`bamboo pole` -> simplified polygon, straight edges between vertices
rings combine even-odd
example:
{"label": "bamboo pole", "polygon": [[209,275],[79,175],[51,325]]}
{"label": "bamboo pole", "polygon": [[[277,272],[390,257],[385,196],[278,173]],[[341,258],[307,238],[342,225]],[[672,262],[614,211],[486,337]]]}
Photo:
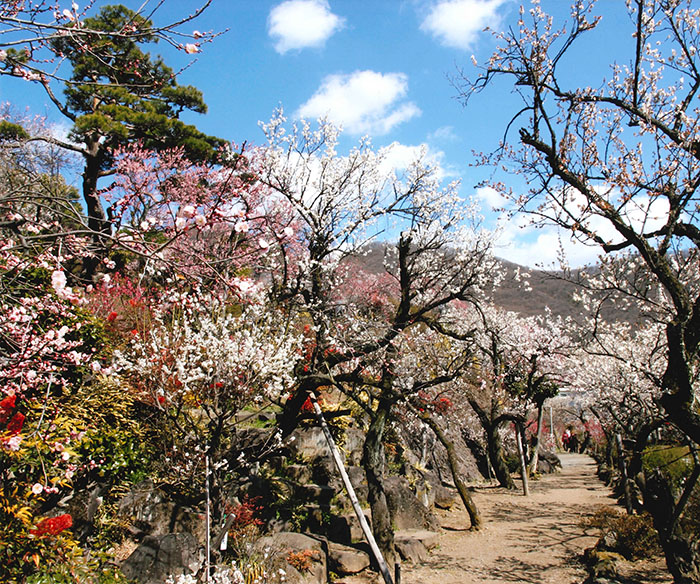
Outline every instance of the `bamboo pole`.
{"label": "bamboo pole", "polygon": [[324,434],[336,466],[340,474],[356,515],[382,575],[386,584],[394,584],[385,560],[378,546],[362,510],[358,499],[345,468],[342,459],[323,415],[322,411],[314,394],[309,392],[309,397],[313,406],[316,418]]}
{"label": "bamboo pole", "polygon": [[205,456],[205,468],[206,478],[205,482],[206,500],[206,543],[205,582],[210,582],[211,554],[211,542],[210,493],[210,476],[208,446],[207,447],[207,453]]}
{"label": "bamboo pole", "polygon": [[515,428],[516,440],[520,461],[521,470],[523,487],[524,495],[529,497],[529,490],[528,473],[527,466],[525,461],[524,450],[521,437],[520,431],[516,423]]}

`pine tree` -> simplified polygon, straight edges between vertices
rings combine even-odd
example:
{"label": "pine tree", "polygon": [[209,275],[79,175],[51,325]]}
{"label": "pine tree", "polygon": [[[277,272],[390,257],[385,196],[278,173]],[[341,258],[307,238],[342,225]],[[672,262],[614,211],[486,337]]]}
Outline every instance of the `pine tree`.
{"label": "pine tree", "polygon": [[[77,39],[67,35],[52,41],[52,47],[57,54],[65,56],[72,66],[73,71],[64,91],[65,102],[54,101],[61,112],[74,123],[69,138],[80,145],[80,153],[85,161],[83,176],[83,196],[87,207],[89,226],[94,232],[106,232],[109,228],[105,212],[97,194],[98,179],[110,173],[112,157],[116,148],[135,141],[141,142],[145,147],[157,150],[181,146],[194,161],[215,159],[218,148],[224,147],[225,141],[205,134],[178,119],[184,109],[205,114],[206,108],[201,92],[193,86],[180,86],[172,69],[166,66],[160,57],[153,58],[139,46],[158,40],[151,32],[153,26],[151,21],[121,5],[103,7],[97,16],[86,19],[80,24],[88,29],[106,32]],[[144,31],[141,37],[121,34],[134,29]]]}

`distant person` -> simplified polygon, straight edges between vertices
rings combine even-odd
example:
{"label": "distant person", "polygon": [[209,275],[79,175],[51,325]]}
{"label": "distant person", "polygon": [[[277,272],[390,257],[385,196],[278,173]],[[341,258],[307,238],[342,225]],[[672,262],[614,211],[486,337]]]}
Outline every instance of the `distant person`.
{"label": "distant person", "polygon": [[579,446],[579,440],[576,435],[572,434],[569,440],[569,452],[576,453],[578,452]]}
{"label": "distant person", "polygon": [[564,432],[562,436],[562,442],[563,448],[565,451],[569,451],[569,444],[571,437],[571,433],[569,429],[567,428]]}

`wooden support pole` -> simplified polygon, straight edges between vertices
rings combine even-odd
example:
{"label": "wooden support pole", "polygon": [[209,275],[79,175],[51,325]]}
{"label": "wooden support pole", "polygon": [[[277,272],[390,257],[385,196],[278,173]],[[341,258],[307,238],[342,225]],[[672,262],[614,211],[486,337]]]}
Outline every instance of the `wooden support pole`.
{"label": "wooden support pole", "polygon": [[352,485],[335,442],[314,394],[310,392],[309,397],[313,406],[316,418],[324,434],[336,466],[341,476],[342,480],[362,529],[382,575],[386,584],[394,584],[391,577],[388,566],[378,546],[363,512],[353,486]]}
{"label": "wooden support pole", "polygon": [[520,461],[522,479],[524,495],[529,497],[529,489],[528,472],[524,454],[524,448],[522,442],[520,430],[516,423],[515,428],[516,440]]}

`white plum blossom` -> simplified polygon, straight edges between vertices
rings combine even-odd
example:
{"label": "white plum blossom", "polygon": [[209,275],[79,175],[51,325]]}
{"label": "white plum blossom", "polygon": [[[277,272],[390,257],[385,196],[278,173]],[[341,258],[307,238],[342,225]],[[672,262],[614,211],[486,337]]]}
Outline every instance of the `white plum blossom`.
{"label": "white plum blossom", "polygon": [[181,210],[182,216],[186,218],[191,218],[195,215],[196,211],[196,208],[192,205],[185,205]]}
{"label": "white plum blossom", "polygon": [[52,274],[51,280],[52,286],[56,292],[59,296],[66,288],[66,281],[67,283],[65,272],[61,270],[55,270]]}

